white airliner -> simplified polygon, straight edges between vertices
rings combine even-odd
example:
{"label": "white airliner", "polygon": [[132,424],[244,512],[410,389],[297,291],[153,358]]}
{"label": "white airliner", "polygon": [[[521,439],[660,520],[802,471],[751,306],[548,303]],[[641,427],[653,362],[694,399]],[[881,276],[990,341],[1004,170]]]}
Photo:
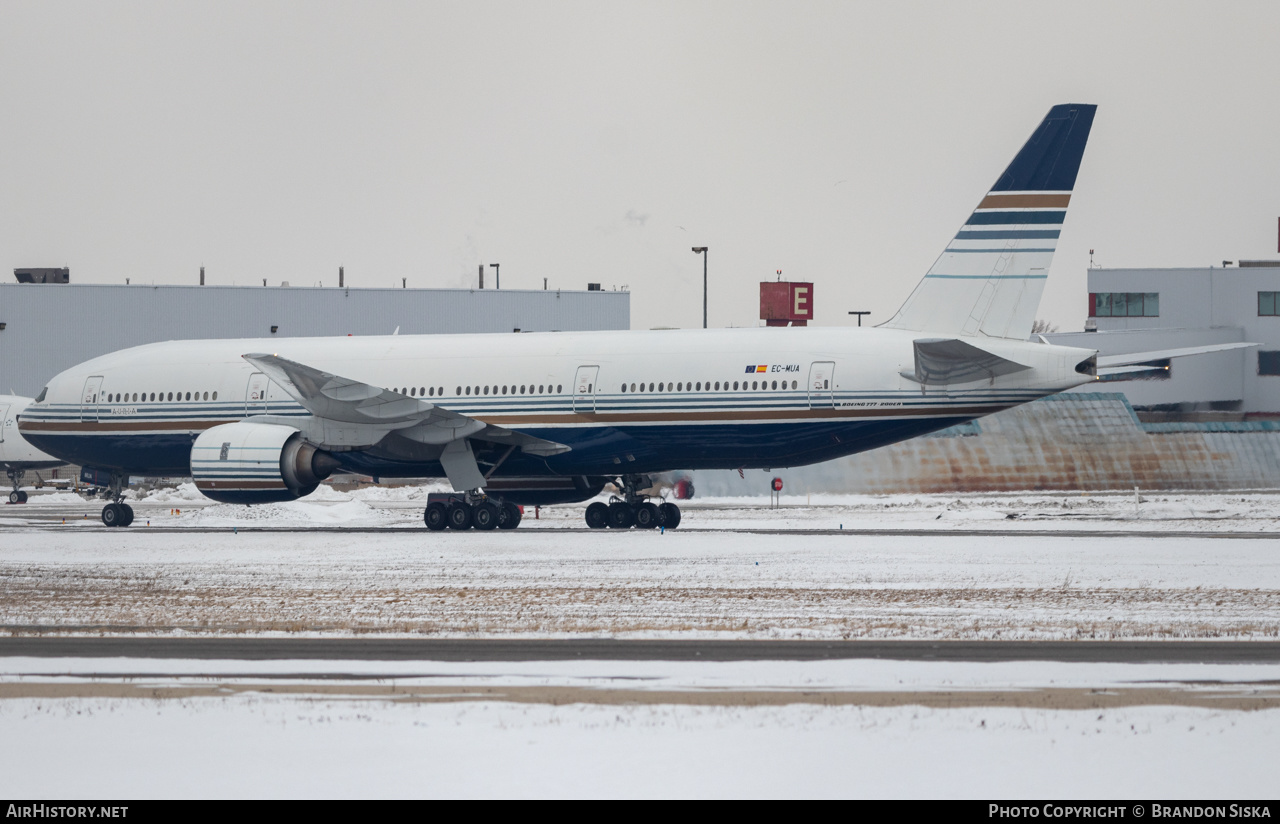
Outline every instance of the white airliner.
{"label": "white airliner", "polygon": [[187,475],[213,500],[248,504],[298,499],[337,469],[385,477],[447,477],[458,496],[429,504],[423,518],[431,529],[516,527],[520,504],[570,503],[594,497],[610,482],[621,490],[611,503],[593,502],[585,513],[589,527],[676,527],[681,517],[676,505],[648,500],[651,474],[678,469],[778,468],[814,463],[890,444],[990,414],[1094,380],[1097,352],[1028,340],[1094,115],[1093,105],[1054,106],[894,317],[877,328],[787,328],[179,341],[140,346],[93,359],[57,375],[21,417],[21,431],[34,445],[68,461],[113,473],[104,524],[128,525],[133,513],[118,500],[129,475]]}
{"label": "white airliner", "polygon": [[18,415],[32,403],[32,398],[11,395],[0,395],[0,462],[13,488],[8,497],[9,504],[26,503],[28,496],[20,487],[26,471],[60,467],[64,465],[63,461],[39,451],[24,439],[18,430]]}

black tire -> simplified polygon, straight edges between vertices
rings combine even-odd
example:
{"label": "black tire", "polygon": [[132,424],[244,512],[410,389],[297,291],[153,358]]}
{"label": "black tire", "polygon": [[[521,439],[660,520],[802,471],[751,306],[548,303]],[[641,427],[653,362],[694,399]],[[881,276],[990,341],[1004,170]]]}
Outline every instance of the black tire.
{"label": "black tire", "polygon": [[478,530],[488,531],[496,528],[501,518],[500,511],[497,505],[489,501],[483,501],[472,508],[472,526]]}
{"label": "black tire", "polygon": [[502,505],[502,511],[503,517],[499,523],[499,528],[509,530],[514,529],[518,527],[523,517],[520,508],[516,505],[508,502]]}
{"label": "black tire", "polygon": [[635,521],[635,517],[634,512],[630,505],[623,502],[614,502],[608,506],[608,515],[607,522],[609,527],[615,529],[626,529],[631,527]]}
{"label": "black tire", "polygon": [[442,503],[438,501],[429,504],[424,511],[424,522],[428,529],[435,531],[440,531],[445,529],[448,525],[448,508]]}
{"label": "black tire", "polygon": [[658,508],[654,503],[646,502],[638,505],[634,511],[634,520],[637,528],[646,529],[652,529],[658,527],[661,522],[661,516]]}
{"label": "black tire", "polygon": [[119,525],[122,527],[129,527],[132,523],[134,519],[134,513],[131,507],[126,504],[120,504],[119,506],[123,514],[123,519]]}
{"label": "black tire", "polygon": [[25,504],[28,500],[28,495],[25,491],[19,490],[18,492],[19,498],[18,503]]}
{"label": "black tire", "polygon": [[117,504],[112,503],[103,507],[101,518],[104,524],[109,527],[118,527],[123,519],[123,513]]}
{"label": "black tire", "polygon": [[658,507],[661,518],[661,525],[666,529],[674,529],[679,526],[681,519],[681,513],[678,506],[669,502],[665,502]]}
{"label": "black tire", "polygon": [[467,530],[472,524],[472,507],[464,502],[455,502],[448,506],[447,514],[448,526],[453,529],[458,530]]}
{"label": "black tire", "polygon": [[597,501],[588,506],[585,513],[585,519],[588,527],[592,529],[601,529],[607,527],[608,517],[608,506],[602,502]]}
{"label": "black tire", "polygon": [[19,490],[14,490],[9,493],[8,503],[13,504],[17,504],[21,502],[21,498]]}

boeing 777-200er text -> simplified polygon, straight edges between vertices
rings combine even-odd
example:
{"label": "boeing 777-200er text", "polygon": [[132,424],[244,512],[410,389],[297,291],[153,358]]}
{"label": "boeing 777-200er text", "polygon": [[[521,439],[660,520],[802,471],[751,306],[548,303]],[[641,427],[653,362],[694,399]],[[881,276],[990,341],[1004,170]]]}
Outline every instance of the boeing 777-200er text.
{"label": "boeing 777-200er text", "polygon": [[133,513],[119,499],[129,475],[188,475],[213,500],[249,504],[292,500],[306,495],[337,469],[388,478],[446,476],[458,496],[428,505],[423,518],[431,529],[515,527],[521,504],[572,503],[595,497],[608,482],[620,488],[612,503],[591,503],[585,517],[590,527],[677,526],[681,511],[671,502],[655,505],[645,493],[655,473],[680,469],[778,468],[815,463],[887,445],[1000,411],[1093,380],[1097,352],[1028,340],[1095,113],[1094,105],[1053,107],[893,318],[876,328],[772,328],[181,341],[138,346],[91,360],[57,375],[20,418],[21,433],[33,444],[63,460],[113,473],[104,523],[127,526]]}

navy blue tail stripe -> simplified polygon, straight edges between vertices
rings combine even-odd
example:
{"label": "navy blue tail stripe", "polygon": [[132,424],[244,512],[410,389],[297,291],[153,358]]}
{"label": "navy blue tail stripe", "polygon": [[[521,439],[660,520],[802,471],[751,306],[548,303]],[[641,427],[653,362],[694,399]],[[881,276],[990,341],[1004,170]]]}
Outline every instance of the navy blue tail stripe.
{"label": "navy blue tail stripe", "polygon": [[1064,104],[1053,107],[990,191],[1044,191],[1067,192],[1073,189],[1096,109],[1096,105],[1076,104]]}
{"label": "navy blue tail stripe", "polygon": [[1065,217],[1066,211],[1010,211],[1006,212],[975,212],[966,223],[969,225],[1033,224],[1063,224]]}
{"label": "navy blue tail stripe", "polygon": [[1060,230],[1011,230],[989,232],[985,231],[962,231],[956,234],[956,240],[992,240],[1015,239],[1057,239],[1060,235]]}

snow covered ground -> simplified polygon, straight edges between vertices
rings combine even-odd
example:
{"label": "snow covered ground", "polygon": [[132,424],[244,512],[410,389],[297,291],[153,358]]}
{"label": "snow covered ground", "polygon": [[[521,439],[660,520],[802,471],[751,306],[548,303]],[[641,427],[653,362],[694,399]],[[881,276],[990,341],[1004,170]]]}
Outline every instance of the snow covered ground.
{"label": "snow covered ground", "polygon": [[[556,662],[497,664],[0,659],[0,792],[28,797],[765,796],[1244,798],[1275,795],[1270,743],[1280,730],[1276,701],[1277,666],[903,663],[882,661],[714,663]],[[581,529],[582,506],[545,508],[514,532],[428,533],[420,527],[425,490],[369,488],[256,509],[212,504],[185,486],[136,499],[134,528],[108,531],[96,520],[102,503],[67,493],[33,495],[30,504],[0,509],[0,632],[78,634],[408,636],[1017,639],[1280,639],[1280,543],[1280,496],[1262,493],[1211,495],[1010,495],[784,498],[781,510],[755,498],[688,502],[679,531],[621,533]]]}
{"label": "snow covered ground", "polygon": [[[1270,745],[1280,730],[1280,710],[1241,711],[1224,700],[1230,694],[1275,690],[1277,666],[961,664],[854,661],[794,663],[542,662],[521,664],[401,662],[249,662],[7,659],[0,687],[0,719],[7,745],[0,749],[0,793],[25,797],[555,797],[564,796],[1030,798],[1265,798],[1275,794]],[[1153,702],[1069,709],[1036,707],[1044,689],[1112,696],[1154,685],[1202,698],[1209,706]],[[531,700],[521,690],[577,689],[577,699]],[[947,706],[928,700],[936,695],[978,696],[976,703]],[[1026,696],[1005,705],[981,697]],[[626,698],[593,696],[621,688]],[[120,683],[133,694],[110,693]]]}
{"label": "snow covered ground", "polygon": [[[1260,492],[1222,493],[1161,493],[1124,491],[1111,493],[1025,492],[958,495],[831,495],[781,496],[781,507],[771,509],[767,498],[701,498],[680,503],[684,516],[681,529],[859,530],[891,529],[1039,531],[1043,530],[1216,531],[1280,532],[1280,493]],[[344,493],[323,485],[314,494],[295,502],[250,507],[213,503],[188,483],[176,487],[129,493],[128,498],[140,516],[134,528],[149,525],[168,528],[253,527],[307,528],[328,526],[421,528],[427,493],[444,487],[365,487]],[[0,527],[58,522],[65,517],[69,526],[99,527],[102,502],[69,492],[33,493],[27,505],[0,508]],[[585,503],[528,510],[520,529],[582,528]]]}
{"label": "snow covered ground", "polygon": [[[424,490],[374,488],[265,507],[210,505],[187,485],[139,501],[134,528],[110,531],[89,517],[41,520],[41,513],[68,513],[81,500],[69,493],[35,497],[0,526],[0,626],[19,629],[98,628],[132,632],[491,634],[667,636],[977,639],[1278,638],[1280,630],[1280,544],[1268,537],[1280,514],[1280,495],[1160,496],[1135,504],[1131,496],[852,497],[772,510],[759,501],[720,501],[688,506],[682,528],[672,531],[591,531],[577,527],[582,507],[548,507],[515,531],[430,533],[419,526]],[[336,528],[364,525],[373,531],[347,533]],[[296,531],[259,532],[262,524]]]}

